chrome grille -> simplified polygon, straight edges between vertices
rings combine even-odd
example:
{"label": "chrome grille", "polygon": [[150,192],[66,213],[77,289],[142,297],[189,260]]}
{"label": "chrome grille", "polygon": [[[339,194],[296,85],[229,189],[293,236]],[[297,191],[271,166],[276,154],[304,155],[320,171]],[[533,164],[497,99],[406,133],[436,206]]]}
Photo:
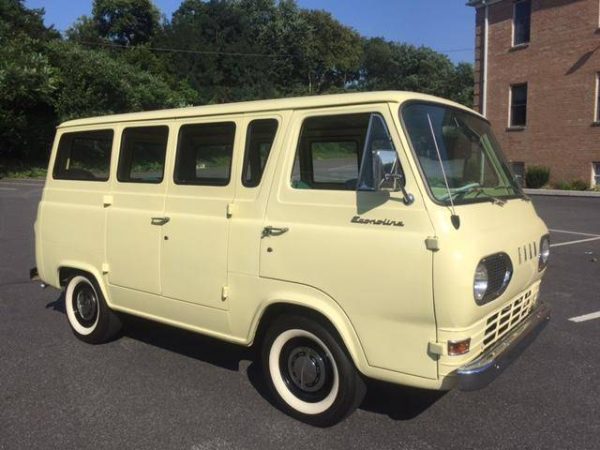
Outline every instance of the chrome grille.
{"label": "chrome grille", "polygon": [[531,312],[534,306],[534,298],[530,289],[514,301],[498,311],[494,313],[487,319],[483,342],[483,349],[485,350],[494,344],[525,319]]}

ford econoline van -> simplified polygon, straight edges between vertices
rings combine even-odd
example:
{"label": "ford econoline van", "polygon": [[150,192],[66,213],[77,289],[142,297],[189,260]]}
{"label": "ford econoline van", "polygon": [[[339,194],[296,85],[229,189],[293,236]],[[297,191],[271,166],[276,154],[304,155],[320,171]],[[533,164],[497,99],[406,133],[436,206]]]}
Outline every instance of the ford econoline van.
{"label": "ford econoline van", "polygon": [[478,389],[488,384],[541,330],[551,315],[537,294],[550,256],[548,231],[514,177],[485,118],[458,104],[430,96],[401,92],[374,92],[249,102],[99,117],[70,121],[59,125],[35,225],[37,273],[43,282],[65,290],[66,316],[76,337],[94,345],[118,337],[123,312],[259,349],[266,380],[279,407],[298,419],[321,427],[335,424],[354,410],[364,397],[366,378],[428,389]]}

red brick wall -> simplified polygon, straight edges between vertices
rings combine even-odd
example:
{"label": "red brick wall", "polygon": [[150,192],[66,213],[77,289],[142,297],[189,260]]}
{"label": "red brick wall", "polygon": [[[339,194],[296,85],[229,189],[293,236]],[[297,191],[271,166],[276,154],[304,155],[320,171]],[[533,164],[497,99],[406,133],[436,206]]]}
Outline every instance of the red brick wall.
{"label": "red brick wall", "polygon": [[[487,115],[510,161],[523,161],[527,165],[544,165],[550,167],[552,182],[580,179],[591,183],[591,162],[600,162],[600,127],[594,125],[596,75],[600,70],[599,0],[532,0],[531,39],[526,48],[512,49],[512,30],[513,0],[504,0],[489,7],[488,79],[487,94]],[[527,127],[520,131],[508,130],[510,85],[528,82]],[[476,47],[476,80],[480,80],[475,88],[478,95],[481,82],[479,62],[483,45],[483,8],[478,8],[476,18],[478,43]],[[475,96],[476,107],[480,106],[480,95]]]}

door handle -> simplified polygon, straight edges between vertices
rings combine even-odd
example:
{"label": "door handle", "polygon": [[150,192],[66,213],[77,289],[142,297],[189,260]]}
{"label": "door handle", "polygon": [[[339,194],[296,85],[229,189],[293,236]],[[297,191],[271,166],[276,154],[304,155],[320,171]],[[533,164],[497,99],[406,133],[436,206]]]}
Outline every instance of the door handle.
{"label": "door handle", "polygon": [[262,237],[273,236],[279,236],[289,231],[289,228],[285,227],[281,228],[270,226],[268,226],[264,228],[262,233]]}
{"label": "door handle", "polygon": [[170,218],[168,217],[152,217],[151,220],[151,224],[154,225],[160,226],[164,225],[170,221]]}

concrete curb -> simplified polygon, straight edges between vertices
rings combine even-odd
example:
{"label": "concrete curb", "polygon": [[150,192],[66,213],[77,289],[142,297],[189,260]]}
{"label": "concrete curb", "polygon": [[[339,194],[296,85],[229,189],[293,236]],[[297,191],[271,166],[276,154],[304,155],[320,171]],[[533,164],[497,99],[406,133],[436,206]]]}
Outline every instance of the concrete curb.
{"label": "concrete curb", "polygon": [[600,198],[600,192],[596,191],[574,191],[551,189],[524,189],[524,191],[527,195],[538,196],[551,196],[574,197]]}

